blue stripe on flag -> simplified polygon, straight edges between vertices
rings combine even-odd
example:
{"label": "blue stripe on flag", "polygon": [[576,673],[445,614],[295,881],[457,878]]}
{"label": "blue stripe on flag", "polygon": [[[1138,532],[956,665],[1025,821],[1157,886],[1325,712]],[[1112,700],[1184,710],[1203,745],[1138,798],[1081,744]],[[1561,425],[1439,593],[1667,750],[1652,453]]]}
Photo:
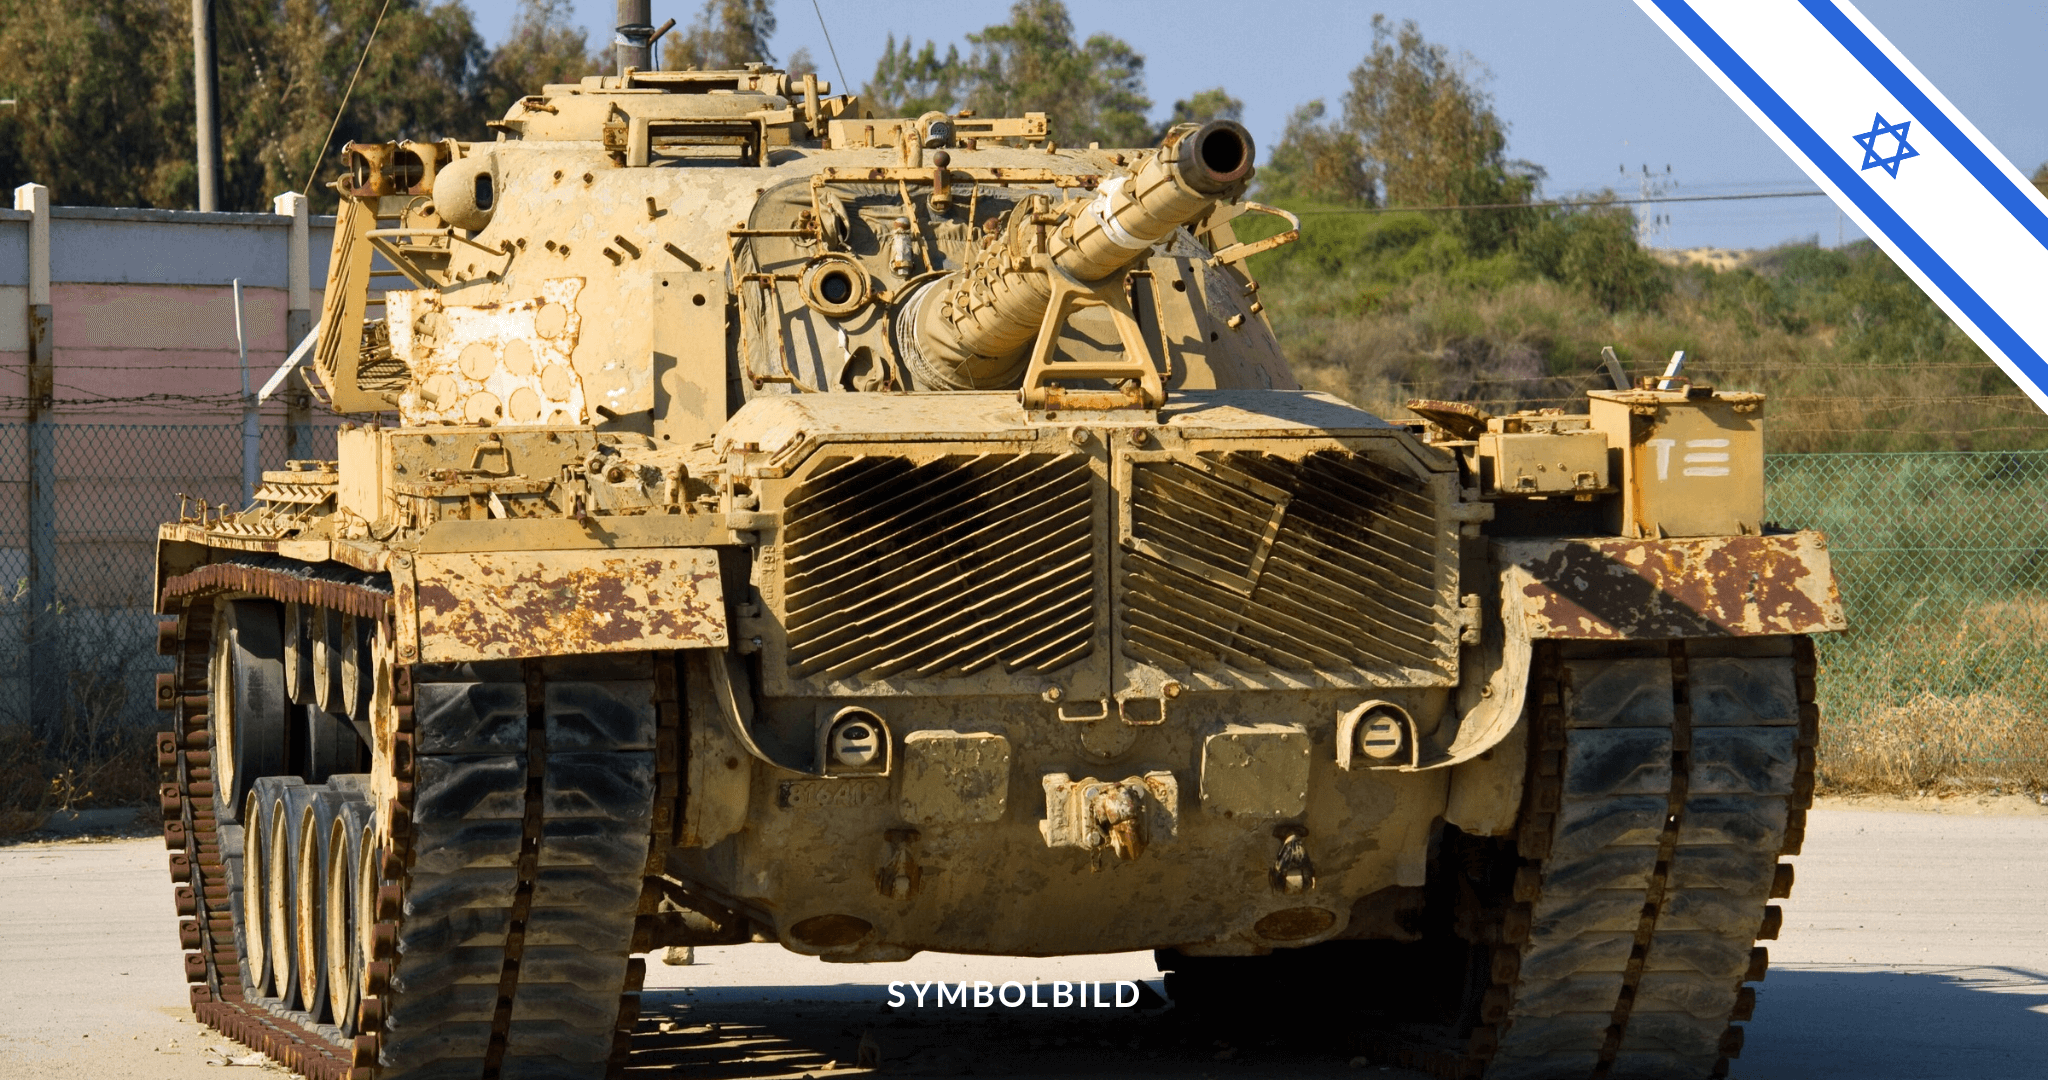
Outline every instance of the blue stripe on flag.
{"label": "blue stripe on flag", "polygon": [[2038,240],[2048,247],[2048,216],[1943,111],[1872,41],[1835,4],[1825,0],[1800,0],[1801,4],[1907,109],[1926,132],[1934,136],[2014,218]]}
{"label": "blue stripe on flag", "polygon": [[1657,7],[1843,192],[2006,356],[2039,391],[2048,391],[2048,363],[1966,283],[1963,278],[1822,139],[1684,0],[1653,0]]}

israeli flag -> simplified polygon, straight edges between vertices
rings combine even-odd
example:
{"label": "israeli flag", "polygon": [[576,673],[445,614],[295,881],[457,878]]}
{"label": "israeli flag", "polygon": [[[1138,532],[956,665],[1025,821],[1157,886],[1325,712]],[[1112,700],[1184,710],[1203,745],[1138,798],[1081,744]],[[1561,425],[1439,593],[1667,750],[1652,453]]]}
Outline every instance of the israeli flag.
{"label": "israeli flag", "polygon": [[1850,4],[1836,0],[1636,0],[1639,5],[1957,322],[2044,411],[2048,410],[2048,200]]}

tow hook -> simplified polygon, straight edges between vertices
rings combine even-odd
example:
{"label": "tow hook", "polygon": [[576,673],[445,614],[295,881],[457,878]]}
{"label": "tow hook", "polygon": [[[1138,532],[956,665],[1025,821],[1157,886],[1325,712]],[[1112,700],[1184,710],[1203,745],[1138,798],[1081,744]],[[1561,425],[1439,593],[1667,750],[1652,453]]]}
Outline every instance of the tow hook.
{"label": "tow hook", "polygon": [[1142,806],[1136,791],[1125,783],[1101,786],[1092,792],[1089,801],[1089,813],[1096,827],[1106,839],[1108,846],[1117,857],[1127,861],[1136,859],[1142,851],[1139,817]]}
{"label": "tow hook", "polygon": [[1315,868],[1306,848],[1307,830],[1299,825],[1280,825],[1273,831],[1280,843],[1270,878],[1275,891],[1285,895],[1301,896],[1315,887]]}

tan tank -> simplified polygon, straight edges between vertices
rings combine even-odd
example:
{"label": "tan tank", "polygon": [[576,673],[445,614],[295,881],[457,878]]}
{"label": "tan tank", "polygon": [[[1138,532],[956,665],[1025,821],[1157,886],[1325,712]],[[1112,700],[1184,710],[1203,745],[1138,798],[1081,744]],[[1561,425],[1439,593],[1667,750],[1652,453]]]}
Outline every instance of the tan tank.
{"label": "tan tank", "polygon": [[1177,127],[1151,149],[1063,148],[1042,116],[878,118],[818,80],[757,68],[595,77],[522,98],[497,125],[499,142],[351,144],[313,377],[346,425],[337,457],[268,473],[251,508],[162,526],[157,589],[163,614],[164,802],[194,1006],[202,1020],[314,1077],[602,1077],[629,1053],[645,952],[666,946],[767,941],[837,962],[895,962],[924,950],[1036,956],[1156,949],[1178,1008],[1199,1009],[1251,988],[1354,986],[1370,1052],[1458,1077],[1709,1077],[1734,1056],[1779,913],[1813,780],[1813,634],[1844,626],[1823,538],[1765,524],[1759,396],[1673,381],[1591,395],[1587,412],[1488,416],[1464,405],[1415,403],[1426,422],[1390,422],[1294,382],[1244,260],[1296,235],[1238,241],[1254,159],[1250,136],[1229,121]]}

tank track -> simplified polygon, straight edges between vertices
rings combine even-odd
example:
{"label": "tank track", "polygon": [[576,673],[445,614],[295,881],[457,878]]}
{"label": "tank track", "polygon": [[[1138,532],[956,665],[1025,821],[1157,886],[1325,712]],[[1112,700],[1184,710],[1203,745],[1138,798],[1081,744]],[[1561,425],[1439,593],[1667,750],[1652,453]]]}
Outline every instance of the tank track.
{"label": "tank track", "polygon": [[[249,562],[214,566],[168,583],[158,648],[175,661],[157,693],[177,723],[157,739],[165,829],[192,1005],[201,1022],[315,1080],[394,1080],[605,1077],[623,1069],[637,1017],[644,962],[628,956],[643,947],[661,891],[652,879],[674,818],[680,717],[674,656],[659,653],[387,669],[398,728],[390,752],[399,794],[373,810],[390,841],[371,856],[376,893],[350,906],[375,918],[360,935],[358,1016],[345,1026],[252,992],[237,919],[244,829],[215,819],[207,686],[215,596],[229,594],[289,601],[389,623],[389,592],[368,576]],[[363,777],[308,786],[310,795],[358,791]]]}
{"label": "tank track", "polygon": [[1812,796],[1818,723],[1812,642],[1796,638],[1727,649],[1686,642],[1628,644],[1542,643],[1532,677],[1529,770],[1515,846],[1482,875],[1477,915],[1467,927],[1486,982],[1465,1036],[1450,1044],[1384,1032],[1366,1038],[1367,1056],[1455,1080],[1638,1080],[1691,1080],[1726,1076],[1756,999],[1748,983],[1764,979],[1769,954],[1755,941],[1776,938],[1783,916],[1768,900],[1789,895],[1793,868],[1777,857],[1799,853]]}

